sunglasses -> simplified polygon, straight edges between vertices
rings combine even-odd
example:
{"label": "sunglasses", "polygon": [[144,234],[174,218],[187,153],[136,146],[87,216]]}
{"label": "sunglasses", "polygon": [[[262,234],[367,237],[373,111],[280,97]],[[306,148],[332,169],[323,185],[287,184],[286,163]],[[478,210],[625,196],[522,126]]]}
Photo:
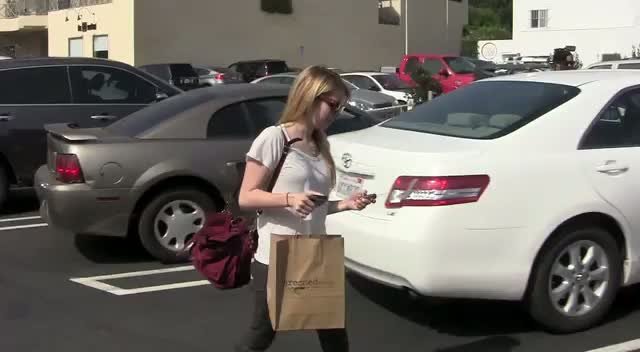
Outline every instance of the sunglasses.
{"label": "sunglasses", "polygon": [[342,111],[344,110],[344,106],[341,102],[337,101],[334,100],[328,97],[321,95],[317,98],[324,102],[328,104],[333,111],[337,113]]}

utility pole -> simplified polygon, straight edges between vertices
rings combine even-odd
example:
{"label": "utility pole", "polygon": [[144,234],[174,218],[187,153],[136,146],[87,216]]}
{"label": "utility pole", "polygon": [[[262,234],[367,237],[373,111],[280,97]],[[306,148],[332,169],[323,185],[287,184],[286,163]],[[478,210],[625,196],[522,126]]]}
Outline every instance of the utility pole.
{"label": "utility pole", "polygon": [[405,55],[408,55],[408,19],[409,15],[408,6],[408,0],[404,0],[404,16],[405,28],[404,32],[405,46]]}
{"label": "utility pole", "polygon": [[449,49],[449,0],[444,0],[445,2],[446,14],[445,19],[446,17],[445,36],[446,46],[447,50],[446,50],[448,55],[449,51],[448,53]]}

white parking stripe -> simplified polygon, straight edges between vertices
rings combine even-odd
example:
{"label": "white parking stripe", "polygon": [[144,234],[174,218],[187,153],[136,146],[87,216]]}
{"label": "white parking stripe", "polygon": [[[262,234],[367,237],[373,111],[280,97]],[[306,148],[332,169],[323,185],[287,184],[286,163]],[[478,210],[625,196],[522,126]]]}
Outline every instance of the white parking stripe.
{"label": "white parking stripe", "polygon": [[100,290],[119,296],[136,294],[191,287],[202,286],[211,284],[208,280],[189,281],[160,285],[128,289],[121,288],[101,282],[101,280],[109,280],[144,276],[186,271],[195,270],[194,266],[189,265],[170,268],[121,273],[117,274],[104,275],[80,278],[71,278],[70,281]]}
{"label": "white parking stripe", "polygon": [[631,352],[640,349],[640,339],[637,339],[614,345],[607,346],[600,348],[591,350],[586,352]]}
{"label": "white parking stripe", "polygon": [[0,223],[5,222],[13,222],[30,220],[41,219],[41,216],[28,216],[26,217],[8,218],[0,219]]}
{"label": "white parking stripe", "polygon": [[22,225],[5,227],[0,227],[0,231],[5,231],[30,228],[44,227],[49,225],[46,223],[39,223],[37,224]]}
{"label": "white parking stripe", "polygon": [[90,277],[71,279],[74,280],[80,280],[95,281],[115,279],[134,277],[152,275],[165,273],[185,271],[195,270],[194,266],[188,265],[186,266],[182,266],[163,269],[148,270],[142,271],[130,272],[115,274]]}

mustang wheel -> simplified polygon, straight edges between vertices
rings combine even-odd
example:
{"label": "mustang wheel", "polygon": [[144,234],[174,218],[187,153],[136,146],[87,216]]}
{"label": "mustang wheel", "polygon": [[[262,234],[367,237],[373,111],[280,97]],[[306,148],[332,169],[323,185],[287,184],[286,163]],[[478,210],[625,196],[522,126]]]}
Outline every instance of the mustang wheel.
{"label": "mustang wheel", "polygon": [[189,257],[190,247],[188,243],[196,232],[204,226],[206,213],[216,210],[214,202],[207,194],[195,189],[182,189],[163,192],[152,200],[144,209],[141,216],[138,229],[141,242],[147,251],[156,258],[164,262],[179,262],[186,261]]}
{"label": "mustang wheel", "polygon": [[599,228],[582,228],[569,230],[557,236],[546,246],[532,277],[531,289],[528,299],[529,309],[533,318],[547,330],[557,333],[566,333],[579,331],[592,327],[601,321],[608,311],[621,284],[622,276],[622,260],[619,246],[609,232]]}

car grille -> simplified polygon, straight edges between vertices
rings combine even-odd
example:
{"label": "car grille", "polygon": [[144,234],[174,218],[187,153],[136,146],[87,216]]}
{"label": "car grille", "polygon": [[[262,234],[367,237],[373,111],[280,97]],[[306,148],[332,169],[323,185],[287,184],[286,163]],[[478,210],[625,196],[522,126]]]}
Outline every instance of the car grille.
{"label": "car grille", "polygon": [[390,102],[386,102],[388,103],[383,103],[373,104],[373,107],[374,109],[387,108],[392,106],[392,103]]}

